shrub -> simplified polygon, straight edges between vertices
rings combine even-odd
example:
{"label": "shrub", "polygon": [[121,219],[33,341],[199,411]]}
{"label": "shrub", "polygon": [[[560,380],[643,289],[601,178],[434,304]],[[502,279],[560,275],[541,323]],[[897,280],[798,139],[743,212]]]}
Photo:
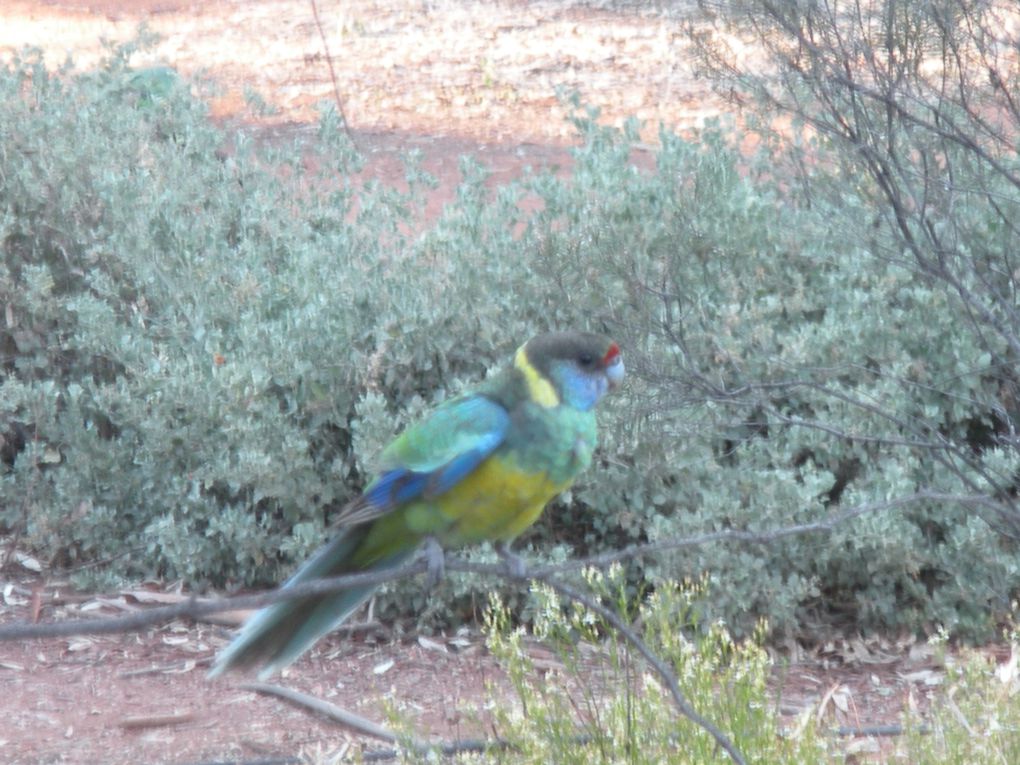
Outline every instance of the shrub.
{"label": "shrub", "polygon": [[[731,761],[706,732],[678,715],[668,692],[631,649],[598,614],[577,603],[563,603],[543,585],[536,584],[535,593],[539,604],[532,631],[513,626],[509,609],[496,597],[486,612],[486,643],[505,669],[514,697],[496,708],[493,728],[507,746],[487,753],[485,762],[527,763],[532,762],[722,763]],[[585,572],[591,596],[626,616],[655,654],[672,666],[682,692],[695,709],[726,734],[749,762],[788,765],[854,758],[861,750],[847,740],[831,734],[820,710],[808,705],[794,718],[780,718],[781,701],[768,686],[770,662],[762,646],[765,625],[759,624],[750,640],[736,641],[722,625],[701,623],[700,604],[712,596],[706,584],[664,582],[637,606],[618,567],[606,573]],[[940,656],[946,667],[945,683],[932,695],[930,710],[922,717],[906,713],[902,734],[882,749],[888,762],[981,764],[1016,761],[1020,710],[1015,656],[999,665],[985,652],[965,650]],[[533,656],[551,652],[556,659],[539,667]],[[1016,630],[1006,636],[1016,652]],[[944,645],[945,632],[931,642]]]}
{"label": "shrub", "polygon": [[[668,690],[601,617],[576,603],[564,604],[542,584],[534,590],[539,603],[532,636],[522,628],[511,628],[508,608],[495,598],[486,613],[487,644],[506,670],[515,698],[497,708],[494,728],[509,747],[490,756],[492,761],[517,763],[662,762],[704,763],[727,762],[729,758],[707,732],[679,715]],[[643,625],[648,646],[674,670],[682,693],[700,713],[715,724],[751,762],[789,763],[822,761],[825,752],[811,724],[790,735],[780,735],[780,721],[767,687],[769,660],[757,640],[736,643],[721,624],[699,625],[695,604],[704,594],[704,587],[666,583],[637,610],[633,605],[619,568],[605,576],[591,571],[585,575],[604,604],[623,609]],[[535,642],[554,654],[560,666],[540,671],[531,656]]]}
{"label": "shrub", "polygon": [[0,295],[7,317],[1,328],[3,469],[0,521],[55,563],[114,578],[157,575],[203,582],[271,583],[322,540],[329,513],[362,485],[370,456],[411,415],[488,367],[507,353],[533,316],[522,314],[503,332],[494,330],[509,297],[490,315],[448,311],[440,297],[469,284],[438,251],[429,256],[407,239],[417,187],[428,179],[409,164],[410,192],[404,195],[371,184],[354,197],[357,160],[333,111],[325,111],[315,147],[257,142],[242,132],[228,134],[212,124],[188,85],[165,71],[134,71],[128,65],[133,46],[125,46],[95,72],[48,74],[38,53],[26,52],[0,73],[5,159],[0,182]]}
{"label": "shrub", "polygon": [[[1009,390],[1008,341],[958,317],[966,308],[944,282],[919,279],[911,263],[888,256],[898,233],[877,217],[865,179],[849,178],[840,146],[815,145],[813,174],[805,179],[787,173],[801,147],[765,139],[755,157],[742,156],[732,127],[715,125],[690,142],[663,131],[654,170],[642,174],[631,162],[636,127],[615,131],[584,115],[576,121],[585,139],[569,181],[543,176],[533,183],[546,205],[529,230],[531,246],[544,252],[544,274],[575,304],[586,303],[622,337],[634,375],[625,404],[612,406],[602,464],[574,493],[573,538],[582,550],[726,529],[765,530],[818,520],[846,508],[924,495],[904,508],[867,513],[825,536],[796,536],[764,546],[704,545],[642,563],[639,577],[710,576],[714,595],[705,618],[721,618],[742,635],[765,613],[779,632],[835,620],[858,628],[930,629],[939,622],[958,634],[989,635],[1019,584],[1012,506],[989,498],[1012,479],[1016,459],[1007,433],[996,437],[1004,390]],[[960,216],[988,214],[989,197],[977,195],[956,200]]]}
{"label": "shrub", "polygon": [[[1016,454],[1001,430],[1009,342],[974,323],[959,324],[960,296],[895,256],[897,230],[875,213],[873,187],[837,145],[818,142],[812,172],[797,177],[789,145],[763,141],[755,157],[742,156],[734,128],[718,123],[689,141],[664,131],[650,170],[633,162],[637,125],[612,130],[579,107],[574,117],[580,140],[569,179],[542,172],[489,193],[484,169],[466,158],[457,200],[429,227],[416,218],[426,177],[409,156],[407,194],[353,179],[358,162],[333,111],[325,109],[315,144],[274,144],[212,125],[189,85],[168,72],[130,69],[131,46],[117,49],[99,71],[47,73],[39,56],[27,52],[0,73],[0,115],[6,155],[0,183],[2,354],[0,523],[50,560],[96,580],[157,575],[202,583],[270,584],[322,541],[332,512],[365,483],[373,456],[407,421],[504,362],[520,341],[545,328],[577,327],[609,331],[624,344],[631,383],[604,408],[598,463],[519,544],[553,559],[709,530],[762,529],[817,520],[841,509],[926,493],[961,497],[865,514],[826,536],[793,536],[766,546],[707,545],[636,562],[628,573],[631,586],[708,575],[713,597],[702,604],[704,625],[724,620],[737,636],[749,633],[763,613],[780,633],[845,619],[858,628],[927,629],[939,622],[958,634],[987,635],[1018,585],[1017,552],[1001,487],[1011,487]],[[427,599],[413,583],[382,604],[455,622],[477,610],[475,581],[451,576]],[[979,222],[987,197],[958,199],[957,211]],[[538,195],[541,211],[525,219],[517,204],[524,193]]]}

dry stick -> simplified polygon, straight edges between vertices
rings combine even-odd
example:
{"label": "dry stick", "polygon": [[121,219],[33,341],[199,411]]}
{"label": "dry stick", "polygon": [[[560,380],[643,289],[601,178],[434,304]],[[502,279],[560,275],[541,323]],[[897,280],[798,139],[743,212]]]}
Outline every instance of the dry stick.
{"label": "dry stick", "polygon": [[[367,719],[321,699],[279,685],[263,683],[248,683],[238,686],[243,689],[277,697],[303,708],[307,708],[357,732],[392,743],[399,742],[399,735]],[[510,745],[500,738],[490,741],[469,739],[433,745],[419,739],[410,739],[409,744],[410,750],[420,754],[436,752],[449,756],[453,754],[482,752],[494,749],[505,749]],[[366,761],[379,761],[397,758],[400,754],[397,749],[369,751],[362,754],[362,759]]]}
{"label": "dry stick", "polygon": [[358,147],[351,133],[348,121],[346,117],[338,87],[338,81],[324,30],[321,22],[316,0],[310,0],[313,15],[322,43],[331,78],[336,104],[343,123],[344,130],[348,138],[356,150]]}
{"label": "dry stick", "polygon": [[[854,726],[841,726],[829,731],[828,735],[839,737],[872,737],[883,736],[896,737],[906,734],[906,728],[899,724],[875,724],[877,725]],[[914,731],[923,735],[931,734],[931,727],[927,725],[920,725]]]}
{"label": "dry stick", "polygon": [[[278,697],[295,705],[309,709],[357,732],[392,743],[398,742],[398,736],[389,730],[367,719],[328,702],[298,691],[274,684],[262,683],[247,683],[238,686],[243,689]],[[427,746],[422,742],[414,741],[414,747]]]}
{"label": "dry stick", "polygon": [[159,715],[149,715],[131,716],[123,718],[118,724],[120,728],[131,730],[149,728],[175,726],[191,722],[195,720],[195,714],[191,712]]}
{"label": "dry stick", "polygon": [[[440,744],[420,750],[415,750],[417,754],[430,755],[434,752],[446,757],[450,757],[461,754],[480,754],[493,751],[511,749],[512,745],[502,739],[484,740],[465,739],[447,743]],[[371,750],[361,753],[361,762],[379,762],[397,759],[404,753],[396,749],[388,749],[384,750]]]}

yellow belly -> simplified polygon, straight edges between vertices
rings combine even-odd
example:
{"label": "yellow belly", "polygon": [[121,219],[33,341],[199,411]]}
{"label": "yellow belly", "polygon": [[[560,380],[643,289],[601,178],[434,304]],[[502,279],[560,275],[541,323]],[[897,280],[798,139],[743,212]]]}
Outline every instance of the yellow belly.
{"label": "yellow belly", "polygon": [[430,502],[417,502],[407,509],[407,525],[424,534],[432,533],[444,544],[452,546],[487,540],[512,540],[536,521],[547,503],[557,494],[567,487],[569,483],[557,484],[550,481],[545,473],[526,473],[506,460],[490,457],[459,484],[442,496]]}

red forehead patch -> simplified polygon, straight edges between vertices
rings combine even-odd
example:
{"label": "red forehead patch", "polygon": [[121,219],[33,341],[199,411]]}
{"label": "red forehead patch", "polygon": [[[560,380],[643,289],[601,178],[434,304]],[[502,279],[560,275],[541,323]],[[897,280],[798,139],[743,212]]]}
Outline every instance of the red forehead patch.
{"label": "red forehead patch", "polygon": [[620,350],[618,345],[614,342],[610,346],[603,358],[602,362],[605,366],[611,364],[614,359],[620,355]]}

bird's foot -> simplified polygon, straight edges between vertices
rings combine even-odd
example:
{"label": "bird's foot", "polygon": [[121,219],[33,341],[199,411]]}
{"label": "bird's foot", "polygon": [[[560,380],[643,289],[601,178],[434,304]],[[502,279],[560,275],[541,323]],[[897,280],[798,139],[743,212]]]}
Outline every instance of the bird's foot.
{"label": "bird's foot", "polygon": [[509,575],[517,579],[527,579],[527,563],[523,558],[512,551],[508,542],[498,542],[495,546],[496,552],[503,560]]}
{"label": "bird's foot", "polygon": [[423,548],[423,555],[426,561],[426,588],[430,590],[434,589],[445,576],[445,554],[443,549],[436,539],[429,535],[425,540]]}

